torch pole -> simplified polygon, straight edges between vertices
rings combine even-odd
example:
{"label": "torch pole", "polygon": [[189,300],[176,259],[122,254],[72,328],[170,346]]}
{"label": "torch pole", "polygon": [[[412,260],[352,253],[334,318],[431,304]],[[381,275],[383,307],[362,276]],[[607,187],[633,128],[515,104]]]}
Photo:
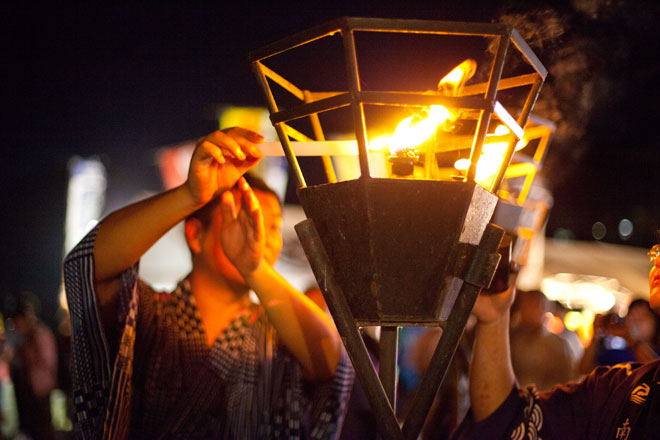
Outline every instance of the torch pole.
{"label": "torch pole", "polygon": [[379,422],[378,429],[385,439],[403,440],[403,436],[395,414],[376,372],[345,297],[339,284],[336,279],[331,264],[312,220],[307,219],[294,226],[308,260],[325,298],[345,347],[351,360],[357,376],[364,389],[374,414]]}
{"label": "torch pole", "polygon": [[379,377],[391,404],[396,413],[396,395],[398,371],[397,365],[398,359],[398,338],[399,326],[381,326],[379,349]]}

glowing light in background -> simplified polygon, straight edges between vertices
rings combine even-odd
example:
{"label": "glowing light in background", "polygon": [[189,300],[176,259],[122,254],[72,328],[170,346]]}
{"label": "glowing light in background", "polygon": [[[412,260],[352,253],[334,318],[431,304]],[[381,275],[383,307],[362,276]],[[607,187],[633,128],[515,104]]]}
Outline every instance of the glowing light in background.
{"label": "glowing light in background", "polygon": [[[64,255],[69,252],[97,223],[103,211],[105,203],[105,195],[107,183],[105,167],[98,158],[82,158],[74,155],[69,161],[69,178],[67,192],[67,199],[65,225]],[[58,299],[59,304],[62,309],[67,310],[67,305],[65,297],[63,284],[61,284]]]}
{"label": "glowing light in background", "polygon": [[73,157],[69,163],[69,178],[67,194],[67,202],[65,226],[65,238],[64,253],[70,251],[96,224],[101,215],[105,204],[106,178],[105,168],[99,159],[93,158],[85,159],[78,157]]}
{"label": "glowing light in background", "polygon": [[557,316],[550,312],[546,312],[546,327],[549,332],[556,334],[560,334],[564,331],[565,326],[561,318]]}
{"label": "glowing light in background", "polygon": [[581,312],[572,310],[566,313],[564,320],[564,324],[566,328],[572,331],[576,331],[579,328],[590,324],[590,322],[585,322],[584,316]]}
{"label": "glowing light in background", "polygon": [[563,228],[559,228],[554,232],[553,237],[554,238],[558,240],[573,240],[575,237],[574,233],[569,229]]}
{"label": "glowing light in background", "polygon": [[561,273],[543,279],[541,283],[541,289],[546,296],[551,300],[560,302],[569,308],[585,309],[595,313],[601,313],[609,310],[616,304],[618,296],[626,296],[630,294],[628,290],[622,287],[616,279],[594,276],[565,273]]}
{"label": "glowing light in background", "polygon": [[584,347],[588,346],[591,341],[593,334],[593,329],[592,325],[595,314],[589,310],[572,310],[567,312],[564,318],[564,325],[568,330],[576,332],[580,340],[581,345]]}
{"label": "glowing light in background", "polygon": [[607,230],[606,226],[601,222],[595,222],[592,226],[592,235],[594,239],[599,240],[603,239],[605,237]]}
{"label": "glowing light in background", "polygon": [[632,234],[634,229],[633,226],[632,222],[628,219],[623,218],[619,223],[618,226],[618,232],[620,237],[624,240],[628,239]]}

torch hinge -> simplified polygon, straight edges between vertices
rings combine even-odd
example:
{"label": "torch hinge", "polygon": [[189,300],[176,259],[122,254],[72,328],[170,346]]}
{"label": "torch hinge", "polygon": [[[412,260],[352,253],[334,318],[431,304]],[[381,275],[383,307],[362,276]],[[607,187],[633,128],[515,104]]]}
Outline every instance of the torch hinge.
{"label": "torch hinge", "polygon": [[498,248],[503,237],[505,230],[491,223],[489,223],[484,232],[479,245],[477,246],[466,244],[470,249],[462,255],[464,260],[468,263],[464,269],[462,278],[465,282],[478,287],[485,288],[489,286],[501,257],[498,252]]}

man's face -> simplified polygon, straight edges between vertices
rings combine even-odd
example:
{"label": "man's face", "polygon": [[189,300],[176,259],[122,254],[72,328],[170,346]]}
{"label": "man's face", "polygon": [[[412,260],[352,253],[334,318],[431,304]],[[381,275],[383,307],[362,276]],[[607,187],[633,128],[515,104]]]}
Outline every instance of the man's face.
{"label": "man's face", "polygon": [[[202,251],[201,258],[210,269],[229,281],[243,285],[245,281],[224,253],[221,243],[220,233],[222,224],[221,208],[219,204],[213,210],[211,224],[203,232]],[[253,190],[261,206],[264,222],[265,238],[264,259],[272,266],[277,260],[280,254],[282,246],[281,228],[282,222],[282,215],[280,206],[276,197],[271,194],[257,190]],[[240,209],[241,195],[239,191],[235,189],[233,193],[238,209]]]}
{"label": "man's face", "polygon": [[545,298],[541,293],[527,292],[520,297],[519,310],[521,323],[527,327],[532,328],[539,328],[543,326],[545,321],[545,315],[547,310],[547,306]]}
{"label": "man's face", "polygon": [[635,339],[645,341],[652,341],[655,331],[656,322],[652,311],[648,309],[645,304],[640,304],[635,307],[631,308],[625,318],[625,323],[630,333]]}
{"label": "man's face", "polygon": [[[652,267],[649,274],[649,295],[650,297],[649,301],[651,306],[656,313],[660,313],[660,256],[655,256]],[[651,255],[654,249],[656,250],[659,248],[654,247],[650,253]]]}

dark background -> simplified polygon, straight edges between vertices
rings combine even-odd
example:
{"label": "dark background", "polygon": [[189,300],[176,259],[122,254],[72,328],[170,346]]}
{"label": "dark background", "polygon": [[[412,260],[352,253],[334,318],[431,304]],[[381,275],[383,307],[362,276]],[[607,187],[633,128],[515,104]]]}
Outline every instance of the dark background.
{"label": "dark background", "polygon": [[[109,171],[109,188],[119,188],[136,175],[155,176],[143,167],[150,162],[155,147],[195,138],[217,127],[212,108],[220,104],[264,105],[247,60],[248,52],[293,33],[339,16],[362,16],[491,22],[500,19],[515,24],[551,72],[535,112],[559,124],[543,173],[556,199],[547,234],[592,241],[592,225],[599,220],[608,228],[603,241],[647,247],[654,243],[660,222],[660,200],[657,96],[660,76],[658,22],[660,11],[654,2],[632,1],[498,2],[470,1],[402,2],[241,2],[233,4],[169,3],[116,4],[112,6],[81,4],[19,6],[4,4],[0,20],[3,36],[2,76],[3,104],[0,185],[2,200],[0,295],[7,296],[30,290],[42,298],[45,319],[52,319],[60,282],[67,180],[67,162],[72,155],[100,156]],[[629,218],[636,229],[625,240],[616,233],[619,220]],[[160,190],[158,179],[147,177],[152,190]]]}

